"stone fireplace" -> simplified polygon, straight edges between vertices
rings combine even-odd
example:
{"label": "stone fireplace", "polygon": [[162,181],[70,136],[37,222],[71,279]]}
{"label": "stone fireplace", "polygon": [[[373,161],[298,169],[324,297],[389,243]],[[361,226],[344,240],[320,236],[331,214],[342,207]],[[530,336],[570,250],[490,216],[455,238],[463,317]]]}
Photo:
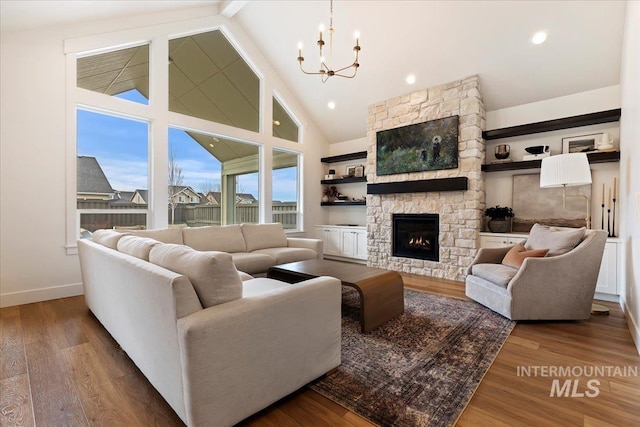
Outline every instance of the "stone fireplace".
{"label": "stone fireplace", "polygon": [[439,261],[439,214],[393,214],[392,219],[392,256],[401,257],[434,261]]}
{"label": "stone fireplace", "polygon": [[[464,271],[472,260],[476,252],[484,207],[485,195],[481,169],[485,153],[482,131],[485,126],[485,110],[479,90],[478,76],[472,76],[467,78],[376,103],[368,107],[368,144],[366,174],[369,187],[391,187],[389,191],[383,191],[379,194],[368,190],[367,201],[368,243],[368,266],[460,281],[464,279]],[[376,175],[376,132],[383,130],[454,116],[459,115],[458,144],[458,168],[380,176]],[[431,243],[431,252],[438,252],[427,257],[415,257],[404,248],[399,253],[393,239],[394,215],[413,215],[431,214],[438,216],[438,231],[437,242]],[[439,185],[445,181],[452,180],[469,180],[463,189]],[[400,187],[410,188],[412,192],[392,190]],[[422,182],[430,183],[424,188],[414,184]],[[412,248],[424,252],[430,251],[423,248]]]}

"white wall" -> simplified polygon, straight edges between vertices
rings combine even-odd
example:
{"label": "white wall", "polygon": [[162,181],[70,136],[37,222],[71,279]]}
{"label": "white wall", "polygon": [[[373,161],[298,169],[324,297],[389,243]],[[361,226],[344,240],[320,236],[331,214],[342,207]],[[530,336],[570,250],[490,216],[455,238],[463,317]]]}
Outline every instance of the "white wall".
{"label": "white wall", "polygon": [[[612,109],[620,108],[620,86],[613,86],[604,88],[494,111],[487,112],[487,130],[566,117]],[[486,148],[487,161],[495,160],[494,149],[499,144],[509,144],[511,148],[510,158],[515,161],[522,160],[522,156],[527,154],[524,147],[539,145],[549,145],[552,155],[562,153],[562,138],[589,134],[606,132],[612,135],[616,147],[620,147],[620,123],[605,123],[601,124],[515,137],[487,141]],[[485,173],[486,197],[486,206],[512,206],[512,184],[514,175],[533,174],[540,173],[539,168],[530,170],[509,171]],[[619,179],[620,163],[591,164],[592,176],[592,195],[591,206],[592,228],[601,228],[601,201],[602,185],[605,184],[607,195],[609,187],[613,187],[614,177]],[[619,236],[621,214],[617,214],[616,232]],[[605,230],[607,225],[605,211]]]}
{"label": "white wall", "polygon": [[623,231],[621,235],[624,240],[623,274],[622,281],[626,286],[622,291],[622,305],[639,353],[640,353],[640,170],[640,2],[634,1],[627,1],[627,7],[621,73],[622,101],[621,134],[621,192],[624,202],[622,206],[623,216],[622,223]]}
{"label": "white wall", "polygon": [[[25,32],[3,33],[0,42],[0,163],[0,306],[5,306],[75,295],[82,292],[77,255],[67,255],[65,248],[66,215],[65,211],[66,141],[66,116],[74,113],[66,110],[66,61],[63,49],[64,41],[68,39],[197,18],[214,14],[215,8],[206,8],[96,22]],[[321,186],[318,178],[323,172],[319,160],[328,150],[325,138],[239,27],[230,23],[233,32],[262,73],[267,77],[270,87],[277,91],[302,122],[305,130],[304,144],[299,145],[303,152],[304,224],[306,230],[312,230],[313,225],[324,221],[323,214],[318,208],[321,196]],[[267,151],[275,146],[265,137]]]}

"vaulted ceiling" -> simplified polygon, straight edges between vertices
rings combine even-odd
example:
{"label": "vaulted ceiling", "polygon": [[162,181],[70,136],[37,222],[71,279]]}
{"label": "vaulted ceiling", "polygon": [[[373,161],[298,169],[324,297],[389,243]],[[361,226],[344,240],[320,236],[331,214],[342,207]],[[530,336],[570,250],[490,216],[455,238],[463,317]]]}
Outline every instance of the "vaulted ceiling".
{"label": "vaulted ceiling", "polygon": [[[482,95],[488,111],[619,84],[620,80],[620,60],[625,8],[625,1],[428,1],[378,0],[356,1],[334,0],[334,46],[331,60],[336,68],[352,62],[353,31],[361,32],[360,70],[354,79],[334,77],[322,84],[319,76],[303,75],[296,62],[298,41],[304,44],[305,67],[314,68],[318,66],[316,43],[319,23],[329,24],[329,1],[232,1],[64,1],[0,2],[2,32],[15,31],[54,25],[207,5],[212,5],[241,26],[261,51],[276,73],[295,95],[331,143],[366,136],[367,106],[376,102],[475,74],[479,75]],[[545,29],[549,38],[543,45],[533,45],[530,41],[532,34]],[[404,80],[409,73],[416,76],[416,84],[408,85]],[[327,108],[328,101],[336,102],[334,111]]]}

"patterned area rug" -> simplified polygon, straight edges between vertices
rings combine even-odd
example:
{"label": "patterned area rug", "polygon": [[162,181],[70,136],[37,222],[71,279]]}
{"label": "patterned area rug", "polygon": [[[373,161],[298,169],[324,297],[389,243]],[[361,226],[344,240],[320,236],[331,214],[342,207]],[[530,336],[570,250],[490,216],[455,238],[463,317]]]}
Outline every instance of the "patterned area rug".
{"label": "patterned area rug", "polygon": [[310,385],[312,389],[380,426],[450,426],[455,423],[513,328],[515,323],[476,303],[405,289],[405,313],[383,325],[369,334],[361,334],[359,327],[359,299],[354,289],[343,287],[342,352],[342,363],[336,372]]}

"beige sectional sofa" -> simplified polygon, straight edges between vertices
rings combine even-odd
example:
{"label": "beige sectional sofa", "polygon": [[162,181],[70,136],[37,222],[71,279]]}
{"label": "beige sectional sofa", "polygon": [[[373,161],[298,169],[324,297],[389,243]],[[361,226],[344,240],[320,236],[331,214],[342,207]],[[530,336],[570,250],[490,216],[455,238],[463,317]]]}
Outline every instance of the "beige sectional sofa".
{"label": "beige sectional sofa", "polygon": [[270,267],[280,264],[317,258],[322,259],[323,255],[322,241],[318,239],[296,238],[287,238],[282,225],[278,223],[270,224],[249,224],[188,228],[174,228],[154,230],[130,231],[125,233],[151,238],[166,243],[183,244],[200,251],[218,251],[230,253],[238,270],[251,274],[258,274],[265,273]]}
{"label": "beige sectional sofa", "polygon": [[[216,251],[199,251],[182,244],[182,232],[168,229],[136,236],[109,230],[96,231],[92,238],[77,241],[86,302],[92,312],[180,417],[188,426],[226,426],[235,424],[340,365],[341,315],[341,288],[339,279],[322,277],[292,285],[266,278],[255,278],[237,271],[232,254]],[[242,236],[249,236],[242,247],[236,229],[224,227],[228,237],[217,236],[216,244],[235,245],[245,262],[252,253],[272,257],[275,261],[288,259],[298,247],[279,242],[278,250],[254,243],[269,241],[269,232],[254,237],[255,228]],[[202,236],[186,231],[185,240],[198,248],[208,248],[209,229]]]}

